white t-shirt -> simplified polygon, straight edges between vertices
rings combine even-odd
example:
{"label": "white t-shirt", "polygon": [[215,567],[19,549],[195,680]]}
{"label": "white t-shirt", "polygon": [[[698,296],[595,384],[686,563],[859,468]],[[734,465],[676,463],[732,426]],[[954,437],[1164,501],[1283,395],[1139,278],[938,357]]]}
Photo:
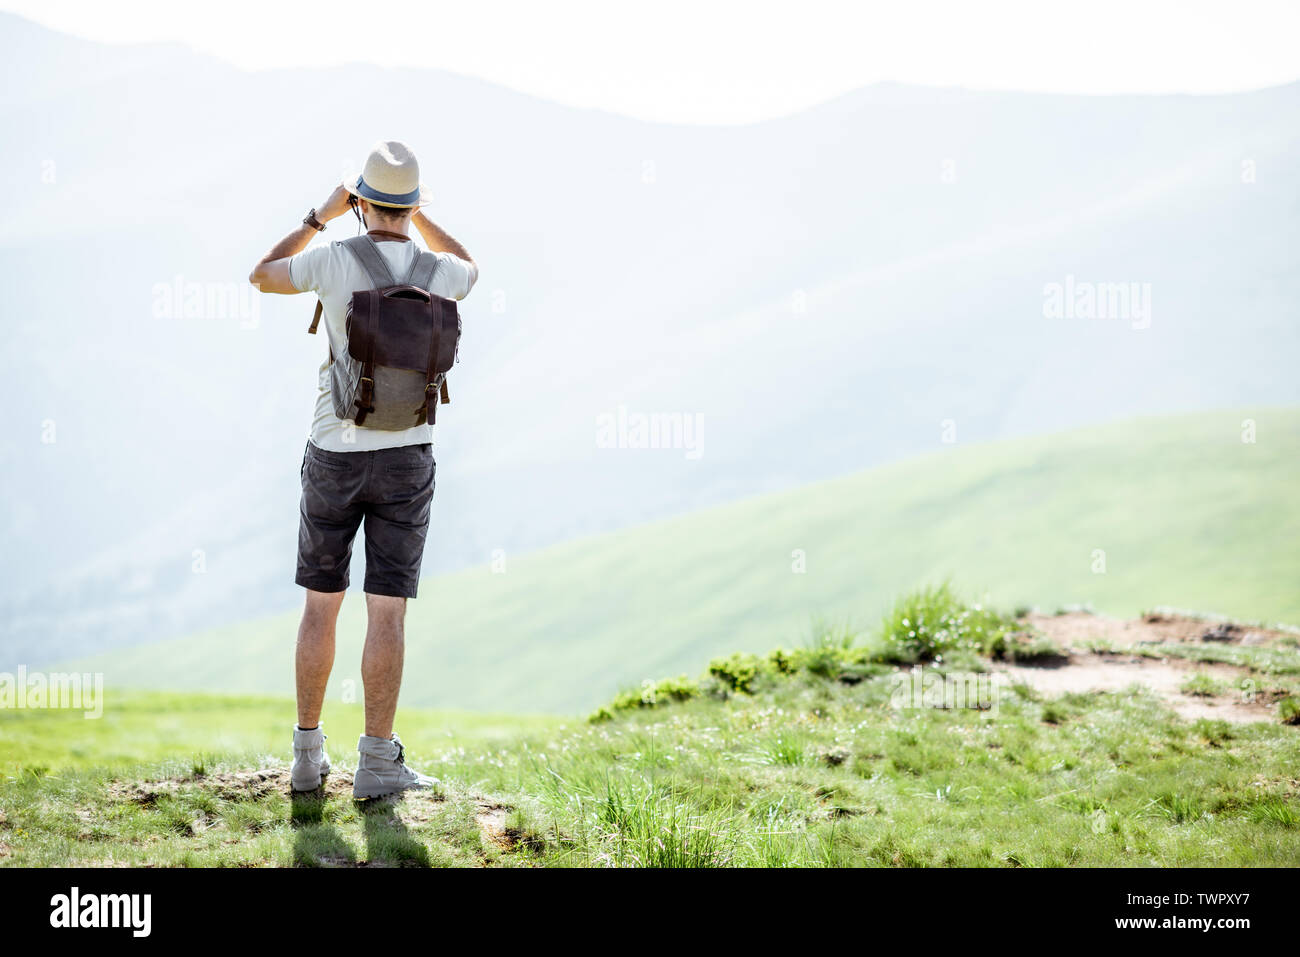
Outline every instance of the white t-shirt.
{"label": "white t-shirt", "polygon": [[[354,255],[337,241],[300,252],[289,260],[289,280],[301,292],[316,292],[323,304],[323,323],[329,346],[336,356],[346,351],[346,312],[353,291],[373,288],[366,273]],[[328,353],[318,375],[318,393],[309,441],[323,450],[336,452],[367,451],[432,442],[432,425],[426,424],[399,431],[388,431],[359,426],[335,416],[330,390]],[[443,298],[459,300],[467,296],[477,278],[477,267],[449,253],[435,253],[439,261],[428,292]],[[406,275],[419,251],[414,241],[377,240],[377,245],[399,283]]]}

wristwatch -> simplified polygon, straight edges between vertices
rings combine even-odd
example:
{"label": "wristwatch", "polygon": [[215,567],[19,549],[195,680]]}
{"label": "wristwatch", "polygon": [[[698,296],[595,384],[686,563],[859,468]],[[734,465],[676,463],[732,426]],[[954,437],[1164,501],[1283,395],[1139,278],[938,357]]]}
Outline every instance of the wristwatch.
{"label": "wristwatch", "polygon": [[302,220],[303,224],[311,227],[318,231],[323,231],[326,227],[323,223],[319,222],[316,217],[316,210],[312,208],[306,217]]}

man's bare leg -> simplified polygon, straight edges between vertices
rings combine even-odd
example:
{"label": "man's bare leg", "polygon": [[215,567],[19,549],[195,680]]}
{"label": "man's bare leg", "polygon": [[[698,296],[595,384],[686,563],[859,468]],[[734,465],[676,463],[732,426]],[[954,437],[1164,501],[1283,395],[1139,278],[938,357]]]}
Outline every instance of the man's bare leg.
{"label": "man's bare leg", "polygon": [[335,633],[337,618],[345,593],[324,593],[308,589],[297,641],[295,661],[296,669],[298,724],[299,728],[316,728],[319,724],[324,698],[335,655]]}
{"label": "man's bare leg", "polygon": [[391,737],[403,670],[405,598],[366,594],[368,622],[366,639],[362,660],[362,676],[364,689],[365,735],[386,740]]}

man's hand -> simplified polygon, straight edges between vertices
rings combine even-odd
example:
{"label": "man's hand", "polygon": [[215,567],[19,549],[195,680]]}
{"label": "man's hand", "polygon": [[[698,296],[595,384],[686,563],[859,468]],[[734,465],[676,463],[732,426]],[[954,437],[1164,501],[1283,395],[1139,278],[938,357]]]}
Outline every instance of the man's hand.
{"label": "man's hand", "polygon": [[[259,261],[250,274],[249,281],[262,292],[270,293],[293,294],[299,291],[292,283],[288,267],[289,258],[305,249],[317,234],[316,230],[304,224],[297,228],[278,243]],[[316,208],[316,221],[323,224],[344,214],[349,208],[349,192],[340,184],[332,192],[322,206]]]}
{"label": "man's hand", "polygon": [[350,208],[349,199],[351,195],[344,186],[338,185],[323,204],[316,208],[316,219],[323,224],[345,214]]}

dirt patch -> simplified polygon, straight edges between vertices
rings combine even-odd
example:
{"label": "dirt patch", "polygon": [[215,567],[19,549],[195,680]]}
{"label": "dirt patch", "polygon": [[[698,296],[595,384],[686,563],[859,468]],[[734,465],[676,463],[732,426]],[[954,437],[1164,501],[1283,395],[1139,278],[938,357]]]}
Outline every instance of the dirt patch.
{"label": "dirt patch", "polygon": [[[223,800],[234,801],[258,801],[274,791],[290,791],[290,770],[282,768],[275,768],[197,776],[190,782],[210,791]],[[331,774],[326,780],[335,776]]]}
{"label": "dirt patch", "polygon": [[300,797],[325,797],[352,796],[352,775],[345,771],[334,770],[326,777],[324,787],[312,792],[292,792],[290,769],[282,767],[233,772],[201,773],[143,782],[114,781],[109,787],[109,794],[114,800],[129,801],[146,808],[154,807],[163,796],[176,796],[185,788],[196,788],[207,791],[225,801],[257,801],[276,791]]}
{"label": "dirt patch", "polygon": [[508,823],[510,813],[514,807],[493,802],[485,798],[476,798],[476,821],[485,840],[503,851],[515,851],[526,850],[537,854],[544,849],[546,843],[543,837]]}
{"label": "dirt patch", "polygon": [[118,801],[128,801],[139,805],[144,808],[151,808],[156,805],[159,799],[165,796],[172,796],[180,792],[179,785],[174,781],[161,781],[138,783],[115,781],[110,784],[108,789],[111,798]]}
{"label": "dirt patch", "polygon": [[1294,640],[1296,636],[1286,631],[1162,613],[1155,613],[1131,620],[1116,619],[1084,612],[1072,612],[1060,615],[1030,614],[1022,620],[1045,634],[1064,649],[1075,649],[1093,642],[1108,642],[1117,647],[1174,642],[1183,643],[1199,643],[1206,641],[1247,645],[1270,645],[1283,640]]}
{"label": "dirt patch", "polygon": [[503,805],[479,801],[476,806],[476,820],[483,835],[489,842],[505,849],[510,849],[515,843],[507,831],[507,820],[510,809]]}
{"label": "dirt patch", "polygon": [[358,860],[342,855],[321,854],[316,856],[314,860],[318,866],[325,868],[361,868],[390,866],[382,863],[372,862],[364,860]]}
{"label": "dirt patch", "polygon": [[1029,665],[1003,665],[996,669],[1048,696],[1077,692],[1116,691],[1135,685],[1144,686],[1160,697],[1178,713],[1187,719],[1216,718],[1236,723],[1271,720],[1271,715],[1263,695],[1256,694],[1252,702],[1239,692],[1208,696],[1192,696],[1181,692],[1182,683],[1194,672],[1213,673],[1231,683],[1233,677],[1239,680],[1245,671],[1225,666],[1199,666],[1180,660],[1154,660],[1138,656],[1084,654],[1071,656],[1067,664],[1056,667],[1037,667]]}
{"label": "dirt patch", "polygon": [[819,760],[828,765],[833,767],[842,765],[852,757],[852,752],[847,748],[840,746],[836,746],[831,748],[821,750],[818,754]]}
{"label": "dirt patch", "polygon": [[[1250,670],[1225,664],[1198,662],[1175,657],[1155,658],[1136,653],[1161,645],[1212,642],[1263,646],[1295,637],[1284,631],[1165,614],[1152,614],[1136,620],[1121,620],[1079,612],[1057,615],[1030,614],[1024,620],[1059,647],[1064,657],[1048,665],[1010,664],[995,666],[997,670],[1049,697],[1072,692],[1115,691],[1137,684],[1148,688],[1185,719],[1211,718],[1237,723],[1273,720],[1271,697],[1256,690],[1258,681]],[[1194,695],[1183,692],[1183,684],[1194,674],[1209,675],[1216,690]]]}

